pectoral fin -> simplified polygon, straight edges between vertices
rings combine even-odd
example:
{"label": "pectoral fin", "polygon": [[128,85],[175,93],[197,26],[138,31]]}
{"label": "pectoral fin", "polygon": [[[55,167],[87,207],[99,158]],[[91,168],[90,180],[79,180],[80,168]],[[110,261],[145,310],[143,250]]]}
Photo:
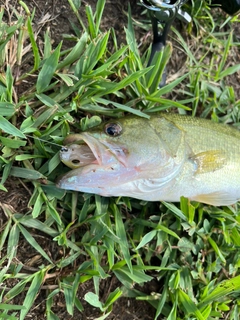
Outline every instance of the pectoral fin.
{"label": "pectoral fin", "polygon": [[194,161],[195,162],[197,166],[196,170],[196,174],[200,174],[204,173],[213,172],[222,168],[227,162],[227,158],[225,152],[221,150],[210,150],[208,151],[202,152],[190,157],[190,159]]}
{"label": "pectoral fin", "polygon": [[219,192],[215,192],[207,194],[202,194],[195,196],[190,199],[191,200],[195,201],[212,205],[217,206],[224,206],[231,205],[237,202],[239,200],[235,198],[235,197],[228,193],[221,191],[217,191]]}

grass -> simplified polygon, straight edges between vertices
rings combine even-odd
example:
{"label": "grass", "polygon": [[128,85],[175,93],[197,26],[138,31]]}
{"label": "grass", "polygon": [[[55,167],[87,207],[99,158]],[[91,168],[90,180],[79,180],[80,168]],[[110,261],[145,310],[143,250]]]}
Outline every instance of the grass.
{"label": "grass", "polygon": [[[39,44],[37,33],[33,25],[34,12],[30,13],[25,3],[20,1],[20,12],[15,8],[10,15],[6,7],[0,14],[0,108],[1,148],[0,165],[2,176],[0,189],[7,194],[6,183],[15,177],[31,192],[27,213],[20,213],[4,200],[0,203],[6,219],[0,231],[0,280],[1,284],[0,305],[0,319],[23,320],[29,313],[41,290],[47,289],[46,316],[48,320],[59,319],[53,310],[54,300],[62,293],[64,297],[67,311],[72,317],[77,310],[84,313],[83,301],[79,297],[78,290],[84,284],[91,282],[95,291],[86,293],[84,300],[99,310],[99,319],[105,319],[110,315],[114,304],[120,297],[133,297],[138,300],[147,300],[155,309],[155,319],[184,319],[189,320],[226,319],[237,320],[240,312],[240,253],[240,214],[238,205],[220,208],[189,202],[183,198],[179,204],[164,203],[148,203],[128,198],[105,198],[95,195],[66,192],[55,187],[56,178],[67,169],[60,162],[58,153],[64,137],[70,132],[85,130],[99,122],[102,117],[118,117],[130,113],[147,118],[155,111],[170,110],[211,118],[215,121],[230,123],[239,128],[239,101],[233,86],[226,84],[240,68],[234,59],[234,53],[238,46],[228,26],[239,21],[237,17],[229,18],[212,16],[205,3],[198,1],[190,8],[193,22],[188,28],[189,44],[173,27],[173,38],[186,56],[185,72],[159,90],[158,85],[162,73],[172,54],[172,45],[167,45],[164,52],[155,59],[155,66],[146,67],[150,51],[139,52],[130,11],[126,33],[126,45],[119,45],[113,28],[106,32],[101,31],[101,20],[104,13],[105,0],[98,0],[95,13],[90,6],[85,6],[87,23],[83,23],[78,13],[78,2],[68,0],[79,22],[74,28],[76,35],[69,37],[74,45],[71,49],[63,50],[61,42],[53,48],[48,30],[44,35],[44,42]],[[41,262],[37,268],[26,271],[26,265],[17,258],[23,238]],[[108,294],[104,301],[100,295],[100,284],[115,276],[120,284]],[[160,290],[149,295],[139,289],[153,278],[160,283]],[[36,234],[41,234],[46,241],[54,245],[54,250],[62,253],[55,258],[42,244]],[[27,71],[24,63],[29,55],[31,63]],[[185,99],[170,100],[173,94]],[[17,304],[18,297],[24,301]],[[144,24],[145,29],[151,26]]]}

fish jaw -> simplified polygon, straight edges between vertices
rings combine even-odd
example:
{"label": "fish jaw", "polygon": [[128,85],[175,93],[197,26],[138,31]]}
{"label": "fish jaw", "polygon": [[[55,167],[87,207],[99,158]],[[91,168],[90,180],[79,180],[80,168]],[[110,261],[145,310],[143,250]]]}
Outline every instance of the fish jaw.
{"label": "fish jaw", "polygon": [[[128,167],[128,152],[125,147],[122,147],[111,142],[111,144],[105,140],[98,139],[87,133],[75,135],[73,140],[70,136],[71,142],[76,143],[62,148],[60,155],[61,161],[73,170],[64,175],[58,180],[57,185],[60,188],[68,190],[72,190],[90,193],[100,194],[106,196],[114,195],[110,192],[110,188],[108,186],[114,187],[116,186],[138,178],[140,171],[135,167]],[[89,162],[81,156],[81,151],[85,148],[86,153],[89,154]],[[80,164],[74,164],[72,160],[78,160]]]}
{"label": "fish jaw", "polygon": [[[139,174],[135,168],[126,168],[120,162],[109,165],[98,165],[94,164],[72,170],[59,179],[57,183],[57,187],[62,188],[60,189],[79,191],[88,193],[99,194],[103,196],[118,196],[118,186],[128,182],[129,181],[137,179]],[[114,187],[116,190],[116,195],[114,192]]]}
{"label": "fish jaw", "polygon": [[[106,141],[99,141],[98,139],[87,133],[80,134],[69,136],[67,140],[75,144],[68,146],[63,147],[60,153],[60,158],[62,162],[72,169],[89,164],[97,164],[101,166],[104,165],[109,164],[120,163],[127,167],[127,156],[128,152],[126,148],[115,145]],[[89,161],[81,158],[81,149],[88,147]],[[70,163],[74,158],[75,156],[75,160],[79,160],[78,166]],[[83,142],[86,145],[82,145]],[[92,152],[92,156],[90,155]]]}

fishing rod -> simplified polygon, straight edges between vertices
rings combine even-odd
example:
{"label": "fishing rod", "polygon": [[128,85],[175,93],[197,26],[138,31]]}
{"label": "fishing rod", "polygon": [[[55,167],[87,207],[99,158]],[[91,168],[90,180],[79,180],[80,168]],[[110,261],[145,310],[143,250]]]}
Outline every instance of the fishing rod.
{"label": "fishing rod", "polygon": [[[143,6],[147,8],[151,19],[153,35],[153,39],[151,52],[149,61],[147,65],[151,65],[154,55],[159,53],[165,48],[167,38],[170,28],[176,18],[186,23],[191,23],[191,16],[181,8],[188,0],[140,0],[140,2]],[[229,15],[236,15],[240,10],[240,0],[214,0],[209,2],[210,7],[219,7]],[[159,85],[159,88],[163,87],[166,83],[166,70],[165,70],[161,81]],[[159,23],[163,28],[159,33]]]}

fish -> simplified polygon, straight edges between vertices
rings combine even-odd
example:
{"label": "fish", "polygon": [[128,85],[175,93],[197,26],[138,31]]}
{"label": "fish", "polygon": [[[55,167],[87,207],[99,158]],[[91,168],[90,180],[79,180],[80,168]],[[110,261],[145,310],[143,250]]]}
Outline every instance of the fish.
{"label": "fish", "polygon": [[64,144],[60,152],[60,159],[64,164],[72,169],[60,178],[57,184],[59,188],[110,197],[126,196],[147,201],[158,201],[179,202],[182,196],[190,200],[216,206],[234,205],[240,198],[240,131],[229,125],[217,123],[206,119],[170,113],[158,113],[151,115],[149,119],[133,115],[107,121],[85,132],[71,134],[65,139]]}

